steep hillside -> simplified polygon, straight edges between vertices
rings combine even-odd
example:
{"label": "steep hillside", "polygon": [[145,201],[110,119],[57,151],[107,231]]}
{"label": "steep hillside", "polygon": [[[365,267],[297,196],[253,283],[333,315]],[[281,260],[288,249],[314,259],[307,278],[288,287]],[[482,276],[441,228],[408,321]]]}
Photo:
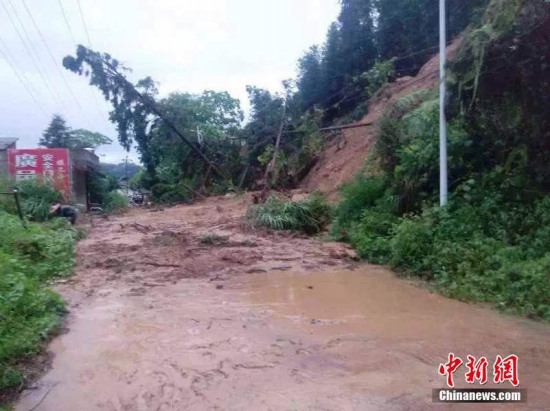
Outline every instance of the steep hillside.
{"label": "steep hillside", "polygon": [[[312,169],[299,186],[306,191],[320,190],[326,193],[333,199],[337,197],[337,189],[340,184],[350,179],[362,169],[372,141],[377,129],[379,120],[388,105],[403,96],[411,93],[416,90],[433,88],[437,83],[439,74],[439,53],[426,63],[415,77],[402,77],[382,88],[371,100],[368,105],[369,113],[355,124],[369,123],[370,125],[364,127],[345,129],[339,132],[326,136],[325,147],[316,166]],[[462,39],[458,38],[447,48],[448,58],[452,59]]]}

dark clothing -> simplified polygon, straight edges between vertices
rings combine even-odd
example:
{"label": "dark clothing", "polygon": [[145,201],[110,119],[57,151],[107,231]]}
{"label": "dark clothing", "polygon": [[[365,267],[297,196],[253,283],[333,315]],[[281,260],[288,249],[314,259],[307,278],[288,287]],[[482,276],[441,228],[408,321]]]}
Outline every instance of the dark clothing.
{"label": "dark clothing", "polygon": [[78,215],[78,210],[74,207],[67,205],[60,205],[58,209],[55,211],[55,215],[61,217],[67,218],[73,226],[76,222],[76,219]]}

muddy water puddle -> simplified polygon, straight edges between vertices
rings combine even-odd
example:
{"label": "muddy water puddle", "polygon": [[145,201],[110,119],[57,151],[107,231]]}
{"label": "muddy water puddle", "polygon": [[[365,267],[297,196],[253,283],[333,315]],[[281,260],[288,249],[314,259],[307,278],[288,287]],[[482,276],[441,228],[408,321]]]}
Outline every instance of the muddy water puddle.
{"label": "muddy water puddle", "polygon": [[[32,389],[25,392],[15,410],[28,410],[39,404],[36,410],[269,410],[429,410],[435,408],[431,401],[431,388],[443,388],[443,378],[437,375],[437,368],[450,351],[465,358],[467,354],[491,357],[513,353],[520,357],[520,385],[529,390],[529,403],[522,408],[544,409],[549,402],[550,326],[503,315],[488,309],[447,299],[395,277],[392,273],[379,267],[360,266],[352,271],[333,271],[302,274],[288,271],[236,276],[226,281],[221,288],[206,280],[188,280],[149,289],[145,295],[132,295],[113,289],[98,290],[98,297],[82,304],[68,320],[69,332],[55,339],[51,346],[54,356],[52,368]],[[437,409],[476,409],[480,407],[443,406]],[[484,410],[504,408],[484,406]]]}
{"label": "muddy water puddle", "polygon": [[[391,396],[397,391],[413,403],[428,401],[424,395],[433,388],[444,388],[444,380],[437,373],[437,367],[452,352],[463,358],[470,354],[476,357],[485,356],[491,361],[497,355],[506,356],[513,353],[519,356],[521,364],[522,386],[530,391],[530,403],[518,408],[547,409],[550,399],[546,387],[550,386],[550,331],[548,325],[502,314],[488,308],[449,299],[398,277],[381,267],[365,266],[353,271],[347,270],[301,274],[289,272],[241,277],[235,288],[251,301],[269,311],[275,324],[309,334],[311,344],[325,354],[331,353],[341,360],[342,368],[359,378],[348,385],[361,390]],[[463,372],[456,382],[456,387],[473,388],[465,382]],[[490,381],[485,387],[504,388]]]}

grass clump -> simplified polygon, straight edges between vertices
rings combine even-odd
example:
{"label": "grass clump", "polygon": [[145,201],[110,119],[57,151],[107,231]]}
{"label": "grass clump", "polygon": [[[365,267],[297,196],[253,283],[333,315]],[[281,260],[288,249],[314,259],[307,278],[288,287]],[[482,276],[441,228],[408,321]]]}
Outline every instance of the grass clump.
{"label": "grass clump", "polygon": [[202,244],[209,245],[223,243],[227,243],[229,239],[228,236],[220,236],[219,234],[213,233],[207,233],[200,238],[199,242]]}
{"label": "grass clump", "polygon": [[330,216],[330,209],[323,195],[318,192],[314,192],[305,198],[294,202],[275,194],[270,195],[264,204],[251,207],[248,212],[248,218],[252,220],[255,225],[267,227],[276,230],[291,230],[302,231],[308,234],[315,234],[323,230],[329,222]]}
{"label": "grass clump", "polygon": [[61,298],[47,287],[47,281],[57,276],[67,275],[72,268],[74,257],[73,244],[80,234],[77,230],[70,228],[62,221],[53,221],[46,223],[29,223],[27,229],[23,228],[21,221],[15,216],[0,210],[0,403],[4,392],[11,388],[24,385],[25,375],[20,366],[21,360],[39,352],[40,343],[52,333],[60,323],[64,308],[64,304]]}

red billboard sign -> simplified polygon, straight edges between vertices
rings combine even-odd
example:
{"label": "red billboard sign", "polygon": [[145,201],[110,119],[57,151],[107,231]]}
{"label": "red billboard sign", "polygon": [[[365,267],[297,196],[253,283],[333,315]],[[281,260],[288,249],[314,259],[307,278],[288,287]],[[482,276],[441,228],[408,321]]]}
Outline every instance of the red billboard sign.
{"label": "red billboard sign", "polygon": [[70,198],[69,167],[69,154],[68,149],[62,148],[57,148],[45,149],[8,149],[8,161],[10,174],[15,177],[15,181],[22,181],[32,179],[41,178],[50,180],[66,199]]}

